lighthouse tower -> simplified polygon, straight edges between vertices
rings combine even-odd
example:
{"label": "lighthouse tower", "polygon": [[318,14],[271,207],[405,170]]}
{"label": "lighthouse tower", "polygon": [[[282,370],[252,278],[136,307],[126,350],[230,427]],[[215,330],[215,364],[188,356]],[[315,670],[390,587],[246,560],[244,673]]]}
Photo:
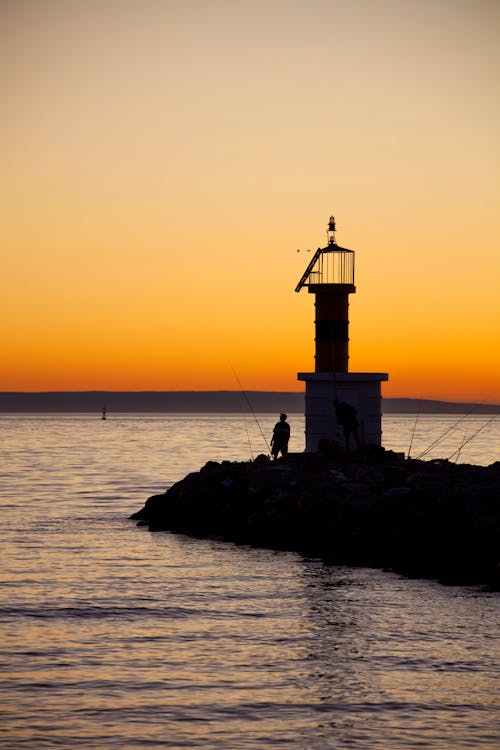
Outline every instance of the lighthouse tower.
{"label": "lighthouse tower", "polygon": [[354,282],[355,252],[335,244],[335,219],[331,215],[327,231],[327,247],[318,248],[295,289],[297,293],[305,286],[315,297],[315,373],[298,373],[298,379],[305,382],[306,452],[315,452],[324,444],[343,445],[342,432],[336,420],[334,401],[343,401],[355,407],[358,413],[360,439],[366,445],[381,445],[381,382],[389,379],[387,373],[351,373],[348,366],[349,354],[349,321],[348,317],[349,295],[357,292]]}

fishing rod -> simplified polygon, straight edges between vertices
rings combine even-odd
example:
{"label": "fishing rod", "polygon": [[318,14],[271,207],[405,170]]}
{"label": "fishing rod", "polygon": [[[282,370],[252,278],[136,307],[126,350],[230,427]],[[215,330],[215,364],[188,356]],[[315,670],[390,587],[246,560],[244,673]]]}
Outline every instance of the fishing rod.
{"label": "fishing rod", "polygon": [[230,362],[228,362],[239,386],[241,392],[244,397],[249,409],[253,416],[255,420],[263,439],[266,446],[269,454],[271,453],[271,450],[258,419],[253,408],[245,390],[244,389],[238,376],[235,370]]}
{"label": "fishing rod", "polygon": [[457,461],[460,453],[465,445],[466,445],[480,433],[484,429],[495,419],[499,416],[500,412],[497,412],[491,417],[474,433],[466,440],[462,441],[461,446],[452,453],[448,459],[450,461],[457,452]]}
{"label": "fishing rod", "polygon": [[333,321],[331,321],[330,324],[331,349],[332,361],[333,378],[334,400],[337,401],[338,399],[338,393],[336,371],[336,350],[334,338]]}
{"label": "fishing rod", "polygon": [[416,460],[418,460],[429,453],[431,449],[441,442],[455,427],[472,414],[473,411],[479,407],[480,405],[474,405],[468,413],[464,415],[459,419],[452,425],[439,437],[434,440],[423,452],[418,455]]}
{"label": "fishing rod", "polygon": [[408,450],[408,459],[410,459],[411,450],[415,433],[416,429],[416,427],[420,412],[418,409],[415,420]]}

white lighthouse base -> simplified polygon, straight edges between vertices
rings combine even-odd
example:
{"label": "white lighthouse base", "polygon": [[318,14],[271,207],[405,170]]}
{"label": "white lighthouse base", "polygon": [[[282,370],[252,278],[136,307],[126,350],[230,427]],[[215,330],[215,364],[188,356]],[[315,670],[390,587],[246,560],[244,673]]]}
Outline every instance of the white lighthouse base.
{"label": "white lighthouse base", "polygon": [[364,445],[381,445],[382,435],[381,382],[388,380],[388,373],[326,373],[298,373],[298,379],[306,382],[305,401],[305,426],[306,452],[317,452],[321,445],[344,446],[344,439],[342,430],[337,423],[333,400],[344,401],[355,407],[358,413],[359,425],[359,438]]}

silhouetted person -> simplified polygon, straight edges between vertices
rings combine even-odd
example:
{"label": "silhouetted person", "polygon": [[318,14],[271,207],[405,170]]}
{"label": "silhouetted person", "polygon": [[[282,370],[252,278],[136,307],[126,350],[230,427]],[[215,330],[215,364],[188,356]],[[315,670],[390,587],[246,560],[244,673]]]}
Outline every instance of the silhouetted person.
{"label": "silhouetted person", "polygon": [[290,436],[290,426],[286,421],[287,415],[282,413],[280,416],[280,420],[275,426],[273,430],[273,435],[271,441],[271,452],[274,459],[276,460],[280,452],[283,457],[286,457],[288,453],[288,444]]}
{"label": "silhouetted person", "polygon": [[334,399],[333,403],[335,407],[336,416],[338,424],[343,428],[344,440],[346,452],[349,453],[350,447],[350,435],[353,434],[358,450],[361,446],[358,429],[359,427],[359,422],[357,416],[357,410],[351,405],[345,402],[340,402]]}

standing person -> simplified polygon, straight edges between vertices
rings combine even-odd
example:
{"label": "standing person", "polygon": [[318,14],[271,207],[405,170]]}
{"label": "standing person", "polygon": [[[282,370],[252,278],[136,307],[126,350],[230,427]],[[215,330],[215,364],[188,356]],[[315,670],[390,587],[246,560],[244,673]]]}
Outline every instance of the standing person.
{"label": "standing person", "polygon": [[283,413],[280,416],[280,421],[275,426],[273,430],[273,435],[271,441],[271,451],[272,455],[275,460],[278,458],[278,454],[281,452],[283,459],[288,455],[288,444],[290,436],[290,426],[286,421],[287,415]]}
{"label": "standing person", "polygon": [[359,424],[357,414],[357,410],[351,405],[345,402],[339,402],[336,398],[333,402],[335,409],[336,416],[338,424],[342,427],[344,435],[345,450],[349,454],[350,446],[350,435],[353,434],[358,450],[361,446],[358,430]]}

